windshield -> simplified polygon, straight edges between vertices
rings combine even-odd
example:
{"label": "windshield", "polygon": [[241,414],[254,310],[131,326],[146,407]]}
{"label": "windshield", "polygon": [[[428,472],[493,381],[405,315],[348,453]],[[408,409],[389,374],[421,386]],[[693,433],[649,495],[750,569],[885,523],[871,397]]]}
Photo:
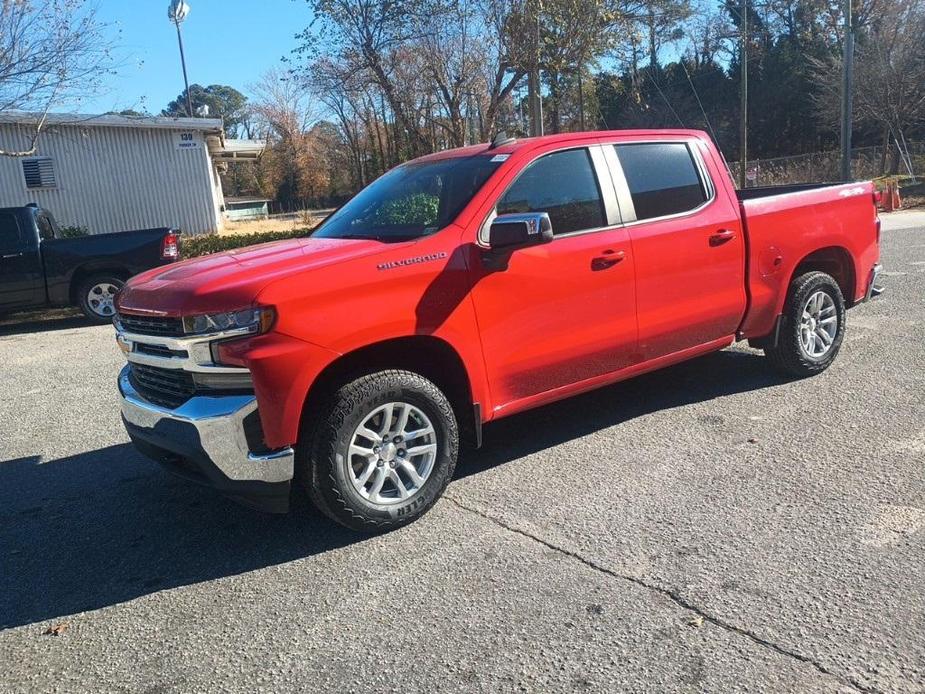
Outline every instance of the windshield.
{"label": "windshield", "polygon": [[482,186],[501,163],[488,154],[401,165],[386,173],[360,192],[320,226],[313,236],[327,238],[373,239],[383,241],[405,241],[434,233],[451,222]]}

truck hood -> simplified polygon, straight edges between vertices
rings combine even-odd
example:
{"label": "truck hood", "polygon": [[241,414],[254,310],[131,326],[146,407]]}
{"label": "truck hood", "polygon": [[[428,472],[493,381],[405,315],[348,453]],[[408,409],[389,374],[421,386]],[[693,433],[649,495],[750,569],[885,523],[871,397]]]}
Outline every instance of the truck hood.
{"label": "truck hood", "polygon": [[227,311],[250,306],[262,288],[276,280],[347,260],[376,254],[396,246],[372,240],[317,239],[307,238],[267,243],[200,257],[147,271],[130,279],[118,296],[117,304],[120,311],[172,316]]}

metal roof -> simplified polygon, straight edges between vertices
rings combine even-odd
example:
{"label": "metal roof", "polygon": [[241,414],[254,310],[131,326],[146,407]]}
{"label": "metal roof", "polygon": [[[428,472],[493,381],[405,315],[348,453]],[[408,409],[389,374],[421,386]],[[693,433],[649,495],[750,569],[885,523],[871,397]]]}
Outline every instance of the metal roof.
{"label": "metal roof", "polygon": [[[223,125],[222,118],[195,118],[164,116],[126,116],[114,114],[95,115],[85,114],[48,113],[45,118],[46,126],[63,125],[85,127],[119,127],[161,129],[197,130],[221,133]],[[41,113],[18,111],[0,112],[0,123],[5,124],[35,125],[43,118]]]}

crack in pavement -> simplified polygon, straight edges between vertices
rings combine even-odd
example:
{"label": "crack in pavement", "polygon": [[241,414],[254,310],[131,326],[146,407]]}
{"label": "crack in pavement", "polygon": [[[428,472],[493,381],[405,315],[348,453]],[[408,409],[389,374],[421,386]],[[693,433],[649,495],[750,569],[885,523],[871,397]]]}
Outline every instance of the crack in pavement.
{"label": "crack in pavement", "polygon": [[882,694],[880,690],[858,682],[849,676],[843,676],[828,669],[816,660],[768,640],[746,629],[727,622],[721,618],[711,614],[690,602],[674,590],[651,584],[637,577],[618,573],[589,559],[574,551],[556,545],[551,542],[473,507],[468,506],[450,494],[444,494],[444,498],[466,512],[472,513],[508,531],[529,539],[542,545],[549,549],[575,560],[595,571],[617,579],[629,582],[666,597],[680,607],[694,613],[705,621],[724,630],[747,638],[762,647],[773,651],[788,658],[810,665],[820,673],[835,679],[841,684],[867,694]]}

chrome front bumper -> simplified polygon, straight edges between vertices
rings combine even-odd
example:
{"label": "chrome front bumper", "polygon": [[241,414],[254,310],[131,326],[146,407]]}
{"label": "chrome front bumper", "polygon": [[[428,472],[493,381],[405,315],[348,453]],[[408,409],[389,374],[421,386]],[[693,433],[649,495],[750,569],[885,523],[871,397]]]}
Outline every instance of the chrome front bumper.
{"label": "chrome front bumper", "polygon": [[145,400],[132,385],[129,376],[131,366],[127,365],[120,373],[118,381],[123,421],[131,438],[141,451],[177,474],[214,487],[243,502],[272,511],[287,511],[289,487],[294,472],[294,450],[290,447],[273,451],[252,451],[246,436],[245,421],[251,414],[256,418],[257,403],[254,395],[196,395],[175,409],[168,409]]}

